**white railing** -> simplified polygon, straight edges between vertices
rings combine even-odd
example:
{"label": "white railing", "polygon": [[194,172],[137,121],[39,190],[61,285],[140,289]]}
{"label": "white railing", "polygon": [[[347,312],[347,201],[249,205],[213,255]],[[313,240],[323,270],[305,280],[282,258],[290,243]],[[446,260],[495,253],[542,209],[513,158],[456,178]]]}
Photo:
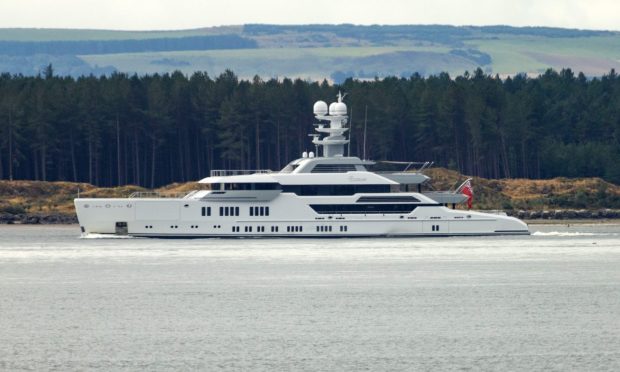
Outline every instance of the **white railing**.
{"label": "white railing", "polygon": [[129,195],[129,198],[168,198],[181,199],[185,197],[188,193],[180,192],[158,192],[152,191],[154,192],[135,192]]}
{"label": "white railing", "polygon": [[210,176],[213,177],[230,176],[243,175],[258,174],[262,174],[273,173],[273,171],[272,170],[264,169],[259,169],[255,170],[249,169],[247,170],[211,170],[210,172]]}

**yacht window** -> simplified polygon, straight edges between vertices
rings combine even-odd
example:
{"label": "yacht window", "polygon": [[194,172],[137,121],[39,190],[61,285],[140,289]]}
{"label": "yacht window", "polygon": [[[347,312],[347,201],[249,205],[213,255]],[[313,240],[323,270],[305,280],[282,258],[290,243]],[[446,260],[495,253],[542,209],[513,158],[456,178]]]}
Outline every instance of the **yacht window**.
{"label": "yacht window", "polygon": [[270,215],[269,211],[269,207],[267,207],[269,206],[265,207],[265,215],[268,216]]}
{"label": "yacht window", "polygon": [[349,164],[317,164],[311,171],[311,173],[345,173],[351,171],[356,171],[355,165]]}
{"label": "yacht window", "polygon": [[372,202],[390,202],[394,203],[399,202],[420,202],[420,200],[412,196],[362,196],[356,201],[357,203]]}
{"label": "yacht window", "polygon": [[264,207],[260,207],[259,210],[260,213],[259,214],[260,216],[264,216]]}
{"label": "yacht window", "polygon": [[235,216],[239,216],[240,215],[239,211],[239,207],[235,207]]}
{"label": "yacht window", "polygon": [[227,183],[223,184],[225,190],[239,191],[258,190],[276,190],[280,189],[281,184],[274,182],[267,183]]}
{"label": "yacht window", "polygon": [[301,196],[332,196],[353,195],[357,193],[390,193],[390,185],[372,184],[368,185],[282,185],[282,191],[288,193],[294,193]]}
{"label": "yacht window", "polygon": [[201,210],[201,214],[202,216],[206,216],[206,207],[202,207]]}
{"label": "yacht window", "polygon": [[225,208],[221,207],[219,209],[219,214],[220,216],[224,216],[224,209]]}
{"label": "yacht window", "polygon": [[320,214],[386,214],[409,213],[413,211],[416,207],[416,204],[353,204],[355,205],[347,204],[315,204],[310,206],[314,211]]}

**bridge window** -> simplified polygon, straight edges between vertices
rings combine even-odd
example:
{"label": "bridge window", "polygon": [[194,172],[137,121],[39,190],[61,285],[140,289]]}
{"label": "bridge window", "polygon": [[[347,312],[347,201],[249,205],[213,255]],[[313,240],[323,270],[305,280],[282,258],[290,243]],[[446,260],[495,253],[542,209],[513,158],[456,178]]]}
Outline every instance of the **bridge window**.
{"label": "bridge window", "polygon": [[224,183],[224,190],[237,191],[263,190],[279,190],[282,186],[278,183],[273,182],[271,183]]}
{"label": "bridge window", "polygon": [[288,193],[294,193],[301,196],[332,196],[353,195],[357,193],[390,193],[390,185],[372,184],[368,185],[282,185],[282,191]]}
{"label": "bridge window", "polygon": [[416,208],[416,204],[357,204],[353,205],[349,204],[315,204],[310,206],[314,211],[320,214],[387,214],[410,213]]}
{"label": "bridge window", "polygon": [[311,173],[345,173],[351,171],[355,171],[356,169],[355,165],[349,164],[317,164],[311,171]]}

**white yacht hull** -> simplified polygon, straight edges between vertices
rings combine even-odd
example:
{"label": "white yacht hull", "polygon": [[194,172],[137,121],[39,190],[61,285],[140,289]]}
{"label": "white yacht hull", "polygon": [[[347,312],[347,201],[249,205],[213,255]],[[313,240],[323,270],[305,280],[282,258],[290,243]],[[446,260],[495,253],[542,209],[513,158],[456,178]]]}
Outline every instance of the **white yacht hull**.
{"label": "white yacht hull", "polygon": [[[211,176],[198,181],[209,188],[191,192],[180,198],[76,199],[75,204],[78,219],[83,233],[111,234],[163,238],[225,237],[353,237],[492,235],[529,234],[527,225],[518,219],[502,215],[449,209],[440,205],[465,201],[465,194],[433,192],[426,196],[420,193],[421,185],[430,178],[418,172],[407,171],[412,162],[402,172],[371,173],[365,168],[374,162],[344,155],[348,116],[343,94],[338,93],[338,101],[328,106],[324,101],[317,101],[312,108],[317,122],[312,142],[317,146],[317,154],[304,152],[301,157],[289,163],[279,172],[260,170],[211,170]],[[318,148],[322,148],[323,156],[318,156]],[[409,191],[416,186],[418,193]]]}
{"label": "white yacht hull", "polygon": [[[499,214],[454,210],[438,205],[427,205],[416,207],[411,213],[361,214],[319,214],[309,207],[310,203],[325,203],[325,197],[301,197],[283,194],[269,202],[258,203],[236,202],[223,203],[186,199],[75,199],[75,207],[83,234],[112,234],[142,237],[173,238],[198,238],[221,237],[237,238],[250,237],[287,237],[292,238],[341,237],[423,236],[516,235],[530,234],[527,225],[518,219]],[[252,216],[249,209],[259,205],[268,210],[268,216]],[[220,208],[229,207],[233,215],[236,207],[238,215],[220,216]],[[202,216],[203,208],[210,208],[210,215]]]}

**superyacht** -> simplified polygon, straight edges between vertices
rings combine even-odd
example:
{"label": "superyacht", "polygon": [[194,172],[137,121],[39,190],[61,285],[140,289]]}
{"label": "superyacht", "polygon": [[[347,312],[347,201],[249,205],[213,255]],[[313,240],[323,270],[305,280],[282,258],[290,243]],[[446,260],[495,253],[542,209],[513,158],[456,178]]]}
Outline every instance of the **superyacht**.
{"label": "superyacht", "polygon": [[337,101],[329,105],[322,101],[314,103],[315,127],[316,133],[310,135],[316,152],[305,152],[278,172],[263,170],[212,170],[210,176],[199,181],[201,188],[182,195],[169,195],[157,193],[135,193],[127,198],[77,198],[74,202],[82,234],[107,234],[167,238],[238,237],[370,237],[497,235],[515,235],[530,234],[527,225],[518,219],[497,213],[487,213],[453,208],[457,205],[471,200],[471,193],[460,191],[469,187],[460,188],[455,192],[422,192],[421,185],[430,179],[422,173],[428,162],[417,171],[385,172],[372,172],[368,170],[375,162],[345,155],[345,147],[349,144],[347,107],[339,93]]}

